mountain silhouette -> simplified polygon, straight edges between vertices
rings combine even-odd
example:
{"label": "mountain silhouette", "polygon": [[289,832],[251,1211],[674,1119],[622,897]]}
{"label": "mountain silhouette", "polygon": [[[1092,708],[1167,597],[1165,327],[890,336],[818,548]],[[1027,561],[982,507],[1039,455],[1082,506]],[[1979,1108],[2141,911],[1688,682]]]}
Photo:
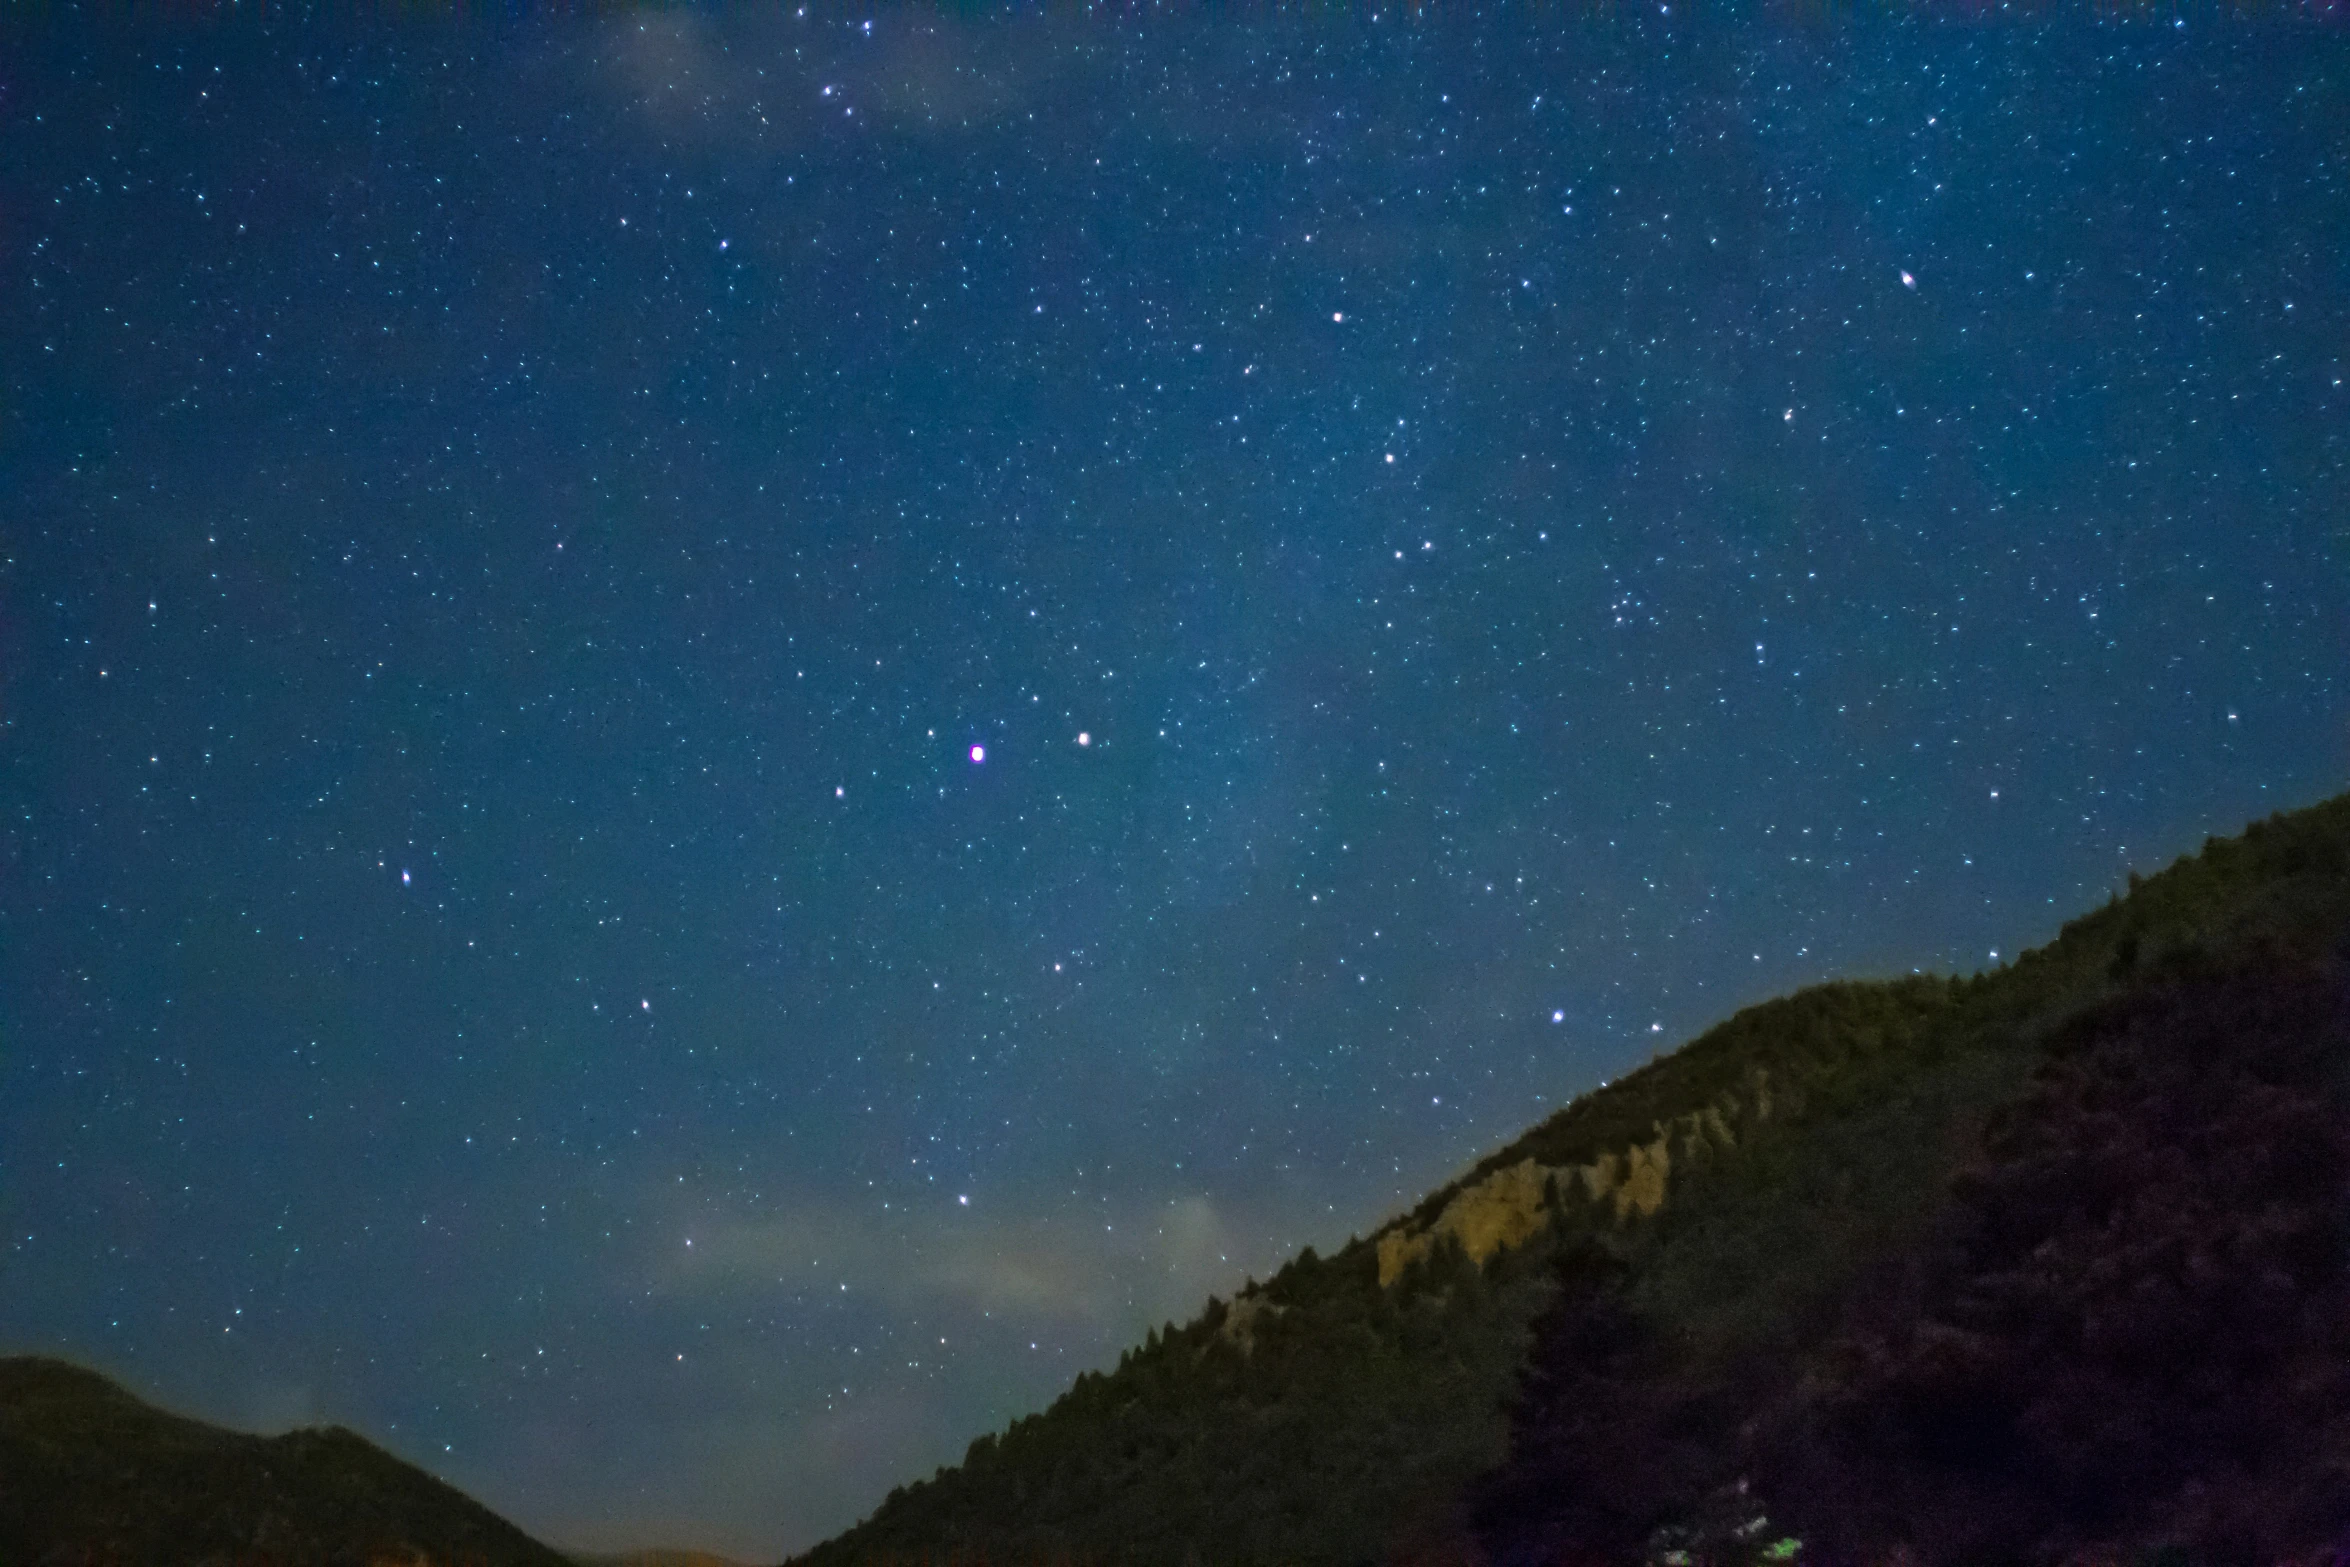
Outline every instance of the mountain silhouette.
{"label": "mountain silhouette", "polygon": [[2207,844],[1993,973],[1821,985],[1752,1008],[1552,1116],[1376,1232],[1154,1332],[1110,1372],[1085,1374],[1050,1408],[973,1442],[962,1463],[893,1492],[868,1520],[797,1559],[808,1567],[896,1563],[1615,1563],[2334,1562],[2350,1533],[2350,795]]}
{"label": "mountain silhouette", "polygon": [[298,1430],[274,1437],[241,1434],[158,1410],[97,1373],[52,1358],[0,1358],[0,1562],[9,1567],[453,1567],[570,1567],[563,1557],[456,1490],[340,1427]]}

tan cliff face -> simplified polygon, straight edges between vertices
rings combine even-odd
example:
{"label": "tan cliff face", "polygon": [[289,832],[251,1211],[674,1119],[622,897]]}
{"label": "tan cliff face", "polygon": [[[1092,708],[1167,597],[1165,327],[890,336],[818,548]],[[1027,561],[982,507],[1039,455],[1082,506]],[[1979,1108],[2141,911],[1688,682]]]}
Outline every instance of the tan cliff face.
{"label": "tan cliff face", "polygon": [[1500,1249],[1517,1247],[1552,1222],[1552,1191],[1561,1200],[1571,1199],[1578,1190],[1594,1202],[1612,1201],[1616,1222],[1653,1215],[1665,1204],[1676,1155],[1686,1164],[1738,1146],[1734,1124],[1768,1120],[1773,1104],[1767,1074],[1758,1067],[1751,1075],[1747,1101],[1727,1092],[1703,1107],[1655,1124],[1653,1140],[1599,1156],[1592,1163],[1546,1166],[1530,1158],[1492,1172],[1457,1191],[1433,1220],[1419,1230],[1400,1223],[1377,1237],[1379,1282],[1390,1286],[1414,1262],[1426,1257],[1442,1238],[1456,1239],[1470,1260],[1481,1263]]}
{"label": "tan cliff face", "polygon": [[1384,1286],[1393,1283],[1411,1263],[1425,1257],[1441,1237],[1457,1237],[1465,1253],[1479,1262],[1503,1247],[1517,1247],[1549,1222],[1545,1189],[1554,1176],[1572,1175],[1572,1170],[1546,1168],[1530,1158],[1493,1173],[1458,1192],[1425,1229],[1413,1232],[1399,1226],[1378,1237],[1379,1281]]}

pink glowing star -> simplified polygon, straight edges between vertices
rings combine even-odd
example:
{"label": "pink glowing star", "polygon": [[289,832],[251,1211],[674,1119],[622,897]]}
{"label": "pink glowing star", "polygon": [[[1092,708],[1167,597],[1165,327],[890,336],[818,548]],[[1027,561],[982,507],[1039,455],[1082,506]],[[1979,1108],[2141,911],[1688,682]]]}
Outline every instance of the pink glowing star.
{"label": "pink glowing star", "polygon": [[985,763],[986,755],[984,745],[974,744],[970,749],[969,755],[972,763],[977,764]]}

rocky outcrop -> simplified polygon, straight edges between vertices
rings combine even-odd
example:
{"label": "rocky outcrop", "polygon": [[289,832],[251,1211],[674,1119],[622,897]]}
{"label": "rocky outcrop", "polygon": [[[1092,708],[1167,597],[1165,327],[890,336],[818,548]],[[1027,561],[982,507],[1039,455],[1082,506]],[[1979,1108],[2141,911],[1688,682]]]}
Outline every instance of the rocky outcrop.
{"label": "rocky outcrop", "polygon": [[1768,1073],[1758,1067],[1749,1075],[1747,1098],[1727,1092],[1698,1109],[1655,1124],[1652,1140],[1597,1157],[1592,1163],[1545,1166],[1529,1157],[1461,1187],[1429,1223],[1416,1229],[1399,1222],[1377,1238],[1379,1281],[1386,1287],[1446,1238],[1456,1240],[1470,1260],[1481,1263],[1500,1249],[1517,1247],[1549,1224],[1557,1205],[1580,1194],[1589,1202],[1612,1202],[1616,1222],[1655,1215],[1666,1202],[1676,1158],[1685,1166],[1738,1145],[1736,1126],[1769,1119],[1773,1107]]}
{"label": "rocky outcrop", "polygon": [[1254,1332],[1261,1321],[1281,1315],[1286,1308],[1265,1299],[1254,1292],[1243,1294],[1234,1299],[1227,1309],[1220,1331],[1222,1338],[1238,1347],[1244,1356],[1254,1350]]}
{"label": "rocky outcrop", "polygon": [[1379,1237],[1377,1247],[1380,1283],[1391,1284],[1413,1262],[1425,1257],[1440,1239],[1456,1238],[1469,1257],[1480,1262],[1500,1248],[1517,1246],[1549,1222],[1547,1195],[1553,1180],[1572,1171],[1544,1166],[1530,1158],[1497,1171],[1458,1192],[1427,1227],[1415,1233],[1399,1225]]}

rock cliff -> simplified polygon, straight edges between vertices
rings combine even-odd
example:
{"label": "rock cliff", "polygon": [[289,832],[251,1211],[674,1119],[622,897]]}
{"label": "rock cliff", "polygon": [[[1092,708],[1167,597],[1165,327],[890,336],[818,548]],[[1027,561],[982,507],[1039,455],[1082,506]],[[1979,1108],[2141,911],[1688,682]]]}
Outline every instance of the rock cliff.
{"label": "rock cliff", "polygon": [[1456,1240],[1471,1261],[1482,1263],[1499,1249],[1517,1247],[1548,1226],[1559,1207],[1569,1201],[1612,1202],[1617,1222],[1652,1216],[1665,1204],[1677,1156],[1684,1167],[1738,1145],[1737,1127],[1768,1120],[1773,1106],[1768,1071],[1758,1067],[1749,1074],[1745,1096],[1727,1093],[1697,1110],[1655,1123],[1652,1140],[1597,1155],[1591,1162],[1544,1165],[1531,1158],[1497,1169],[1462,1186],[1428,1223],[1418,1226],[1403,1220],[1376,1236],[1379,1282],[1389,1287],[1444,1239]]}

